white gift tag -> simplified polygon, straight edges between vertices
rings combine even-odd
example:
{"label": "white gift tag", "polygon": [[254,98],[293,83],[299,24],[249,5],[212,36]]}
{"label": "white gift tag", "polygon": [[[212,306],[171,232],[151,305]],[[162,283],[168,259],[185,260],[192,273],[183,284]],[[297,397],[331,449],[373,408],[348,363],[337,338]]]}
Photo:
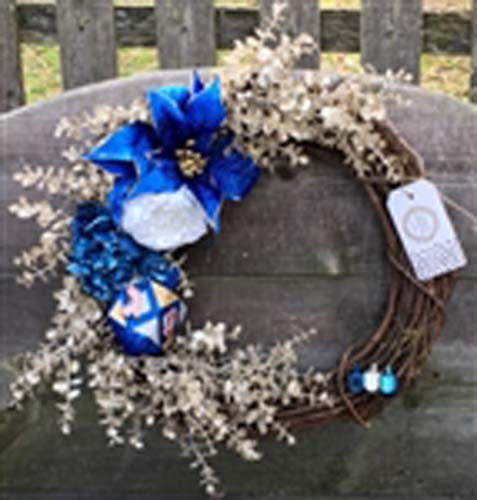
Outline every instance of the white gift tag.
{"label": "white gift tag", "polygon": [[465,255],[443,203],[438,190],[434,184],[427,180],[422,179],[394,190],[390,194],[387,201],[387,207],[404,248],[419,281],[426,281],[465,266],[467,262]]}

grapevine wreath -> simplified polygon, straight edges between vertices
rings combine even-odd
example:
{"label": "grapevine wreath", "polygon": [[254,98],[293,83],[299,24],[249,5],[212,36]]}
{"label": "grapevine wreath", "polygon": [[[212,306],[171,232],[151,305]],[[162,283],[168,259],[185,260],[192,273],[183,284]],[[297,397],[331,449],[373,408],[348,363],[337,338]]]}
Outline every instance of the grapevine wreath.
{"label": "grapevine wreath", "polygon": [[[191,89],[179,85],[149,89],[147,96],[123,107],[101,106],[90,113],[62,119],[55,135],[69,139],[65,167],[26,166],[14,176],[22,186],[45,192],[49,200],[29,201],[23,196],[9,208],[17,217],[36,220],[43,231],[38,244],[15,259],[22,272],[18,280],[26,286],[64,272],[61,289],[55,293],[56,309],[45,341],[37,352],[21,355],[18,377],[11,386],[12,406],[18,408],[46,382],[58,399],[60,430],[69,435],[75,416],[74,404],[84,386],[91,388],[110,445],[127,441],[138,449],[144,446],[145,428],[158,424],[167,438],[177,441],[201,473],[201,481],[209,494],[215,494],[220,483],[209,461],[223,444],[248,460],[258,460],[257,436],[273,433],[290,445],[295,441],[289,430],[298,425],[317,425],[348,415],[363,425],[419,373],[441,329],[460,256],[444,266],[436,277],[421,279],[393,224],[386,205],[390,193],[427,177],[423,163],[385,116],[385,100],[398,97],[390,92],[387,80],[366,73],[344,77],[294,71],[297,62],[316,48],[306,34],[293,39],[278,31],[284,12],[278,7],[270,24],[242,43],[238,42],[221,73],[206,85],[196,72]],[[298,370],[296,346],[315,332],[306,332],[268,348],[253,344],[229,347],[241,332],[212,321],[197,330],[183,320],[194,289],[175,251],[202,238],[211,229],[220,232],[220,206],[227,200],[243,200],[265,170],[272,173],[278,159],[285,159],[292,167],[307,168],[309,145],[337,149],[365,189],[383,227],[392,276],[386,311],[380,325],[369,338],[347,348],[336,368],[328,373]]]}

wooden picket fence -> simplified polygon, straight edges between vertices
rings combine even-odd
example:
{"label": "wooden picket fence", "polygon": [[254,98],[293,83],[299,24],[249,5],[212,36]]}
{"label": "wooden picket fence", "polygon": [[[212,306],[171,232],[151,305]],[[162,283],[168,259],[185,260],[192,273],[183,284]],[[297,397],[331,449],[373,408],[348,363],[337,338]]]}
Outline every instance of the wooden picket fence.
{"label": "wooden picket fence", "polygon": [[[63,88],[68,89],[117,76],[116,46],[157,46],[161,68],[172,68],[214,66],[218,49],[231,48],[234,39],[246,37],[270,12],[273,0],[260,0],[260,9],[232,8],[214,8],[214,0],[155,0],[155,7],[115,7],[112,0],[56,0],[56,4],[16,4],[15,0],[0,0],[0,113],[24,104],[24,94],[19,42],[58,42],[60,46]],[[290,6],[288,28],[292,34],[305,31],[313,35],[320,44],[320,50],[327,52],[360,52],[362,62],[374,66],[378,71],[404,69],[414,76],[415,81],[419,82],[421,53],[472,55],[469,80],[471,100],[477,100],[477,0],[473,0],[472,12],[444,13],[425,13],[422,9],[422,0],[362,0],[361,10],[320,10],[318,0],[287,0]],[[308,67],[319,67],[320,53],[304,62]]]}

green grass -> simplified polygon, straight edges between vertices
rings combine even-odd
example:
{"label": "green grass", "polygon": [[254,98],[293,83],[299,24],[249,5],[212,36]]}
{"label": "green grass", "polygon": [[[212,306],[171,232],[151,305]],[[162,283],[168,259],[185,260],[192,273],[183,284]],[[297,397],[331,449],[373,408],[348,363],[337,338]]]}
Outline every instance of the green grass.
{"label": "green grass", "polygon": [[157,70],[159,65],[158,63],[157,50],[154,48],[146,47],[148,48],[133,47],[135,48],[118,48],[118,71],[120,76],[123,77],[131,76],[138,73],[151,72]]}
{"label": "green grass", "polygon": [[32,103],[49,97],[60,92],[61,88],[60,61],[59,46],[49,46],[37,44],[22,44],[22,56],[25,90],[27,103]]}
{"label": "green grass", "polygon": [[[59,50],[58,46],[48,46],[36,44],[23,44],[22,49],[25,89],[28,104],[53,96],[61,91],[60,63]],[[422,86],[430,90],[446,93],[460,99],[465,99],[468,93],[470,57],[464,56],[457,56],[429,55],[422,55],[421,65],[422,71]],[[158,68],[157,55],[155,48],[119,48],[118,55],[119,76],[124,77],[140,73],[153,71]],[[340,72],[353,72],[359,69],[359,54],[330,54],[326,53],[322,55],[322,69]],[[227,51],[220,51],[218,55],[219,64],[224,62]]]}

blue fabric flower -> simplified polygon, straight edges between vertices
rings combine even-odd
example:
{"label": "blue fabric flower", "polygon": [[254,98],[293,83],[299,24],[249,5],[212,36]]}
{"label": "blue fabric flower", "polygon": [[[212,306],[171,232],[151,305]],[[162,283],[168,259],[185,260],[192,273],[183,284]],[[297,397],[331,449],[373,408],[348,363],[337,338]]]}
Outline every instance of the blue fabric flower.
{"label": "blue fabric flower", "polygon": [[178,267],[170,263],[161,255],[138,245],[133,239],[118,228],[109,209],[99,204],[87,203],[78,206],[76,214],[72,224],[73,246],[68,267],[68,271],[77,277],[84,291],[101,301],[111,301],[117,293],[137,275],[152,279],[171,289],[177,288],[180,278],[180,271]]}
{"label": "blue fabric flower", "polygon": [[231,146],[232,135],[219,133],[227,113],[221,101],[220,81],[216,79],[206,88],[196,73],[192,91],[182,86],[171,86],[152,88],[147,95],[152,117],[152,124],[136,121],[121,128],[89,153],[85,157],[116,177],[114,186],[109,196],[109,201],[116,223],[120,223],[127,203],[145,194],[177,193],[186,186],[204,212],[208,223],[217,231],[219,227],[219,213],[222,200],[241,200],[253,186],[259,175],[259,170],[250,158],[244,156]]}

